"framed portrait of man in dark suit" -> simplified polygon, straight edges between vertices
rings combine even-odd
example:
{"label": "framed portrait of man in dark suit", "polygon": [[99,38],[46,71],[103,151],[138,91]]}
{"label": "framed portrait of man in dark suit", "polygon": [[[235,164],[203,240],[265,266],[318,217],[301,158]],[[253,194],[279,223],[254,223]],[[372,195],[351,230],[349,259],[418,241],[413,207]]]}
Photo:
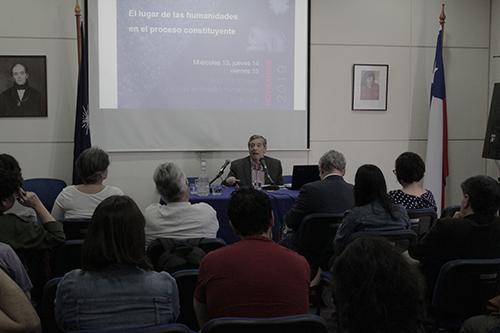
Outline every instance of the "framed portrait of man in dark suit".
{"label": "framed portrait of man in dark suit", "polygon": [[26,56],[22,55],[10,56],[0,55],[0,117],[47,117],[47,89],[46,66],[46,56],[40,55],[32,55]]}

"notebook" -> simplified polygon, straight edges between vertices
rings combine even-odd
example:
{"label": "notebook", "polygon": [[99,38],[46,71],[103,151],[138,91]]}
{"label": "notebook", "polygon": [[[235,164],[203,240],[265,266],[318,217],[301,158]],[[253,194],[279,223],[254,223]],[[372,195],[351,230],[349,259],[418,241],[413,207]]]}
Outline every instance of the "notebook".
{"label": "notebook", "polygon": [[292,175],[292,182],[291,186],[286,187],[293,190],[299,190],[304,184],[315,181],[320,180],[319,171],[318,165],[294,165]]}

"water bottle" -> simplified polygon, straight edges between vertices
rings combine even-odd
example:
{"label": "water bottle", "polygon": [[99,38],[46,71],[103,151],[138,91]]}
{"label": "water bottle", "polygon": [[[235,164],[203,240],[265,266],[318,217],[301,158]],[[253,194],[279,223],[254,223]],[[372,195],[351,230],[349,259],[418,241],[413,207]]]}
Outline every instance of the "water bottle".
{"label": "water bottle", "polygon": [[209,195],[209,179],[206,168],[206,161],[202,160],[201,163],[201,171],[200,175],[198,179],[198,183],[197,192],[199,196],[205,196]]}

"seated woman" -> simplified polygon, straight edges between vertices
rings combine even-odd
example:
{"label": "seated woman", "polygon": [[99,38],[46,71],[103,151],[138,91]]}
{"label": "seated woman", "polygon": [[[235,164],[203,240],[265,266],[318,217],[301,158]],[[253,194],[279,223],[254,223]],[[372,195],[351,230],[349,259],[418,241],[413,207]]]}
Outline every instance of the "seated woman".
{"label": "seated woman", "polygon": [[351,235],[356,232],[363,231],[378,231],[401,230],[409,228],[409,219],[406,210],[401,206],[392,203],[387,193],[387,189],[385,179],[382,172],[377,166],[368,164],[360,167],[357,171],[355,176],[354,193],[355,207],[347,213],[338,229],[335,239],[335,255],[340,254],[345,247],[351,240]]}
{"label": "seated woman", "polygon": [[158,166],[154,174],[154,180],[157,190],[166,204],[155,203],[147,207],[145,211],[146,225],[145,231],[146,235],[146,245],[148,245],[154,240],[158,238],[178,238],[182,239],[195,238],[215,238],[219,227],[216,212],[211,206],[205,203],[190,204],[189,199],[189,190],[186,176],[178,166],[173,163],[163,163]]}
{"label": "seated woman", "polygon": [[371,332],[376,333],[418,333],[425,332],[423,328],[424,317],[424,297],[422,280],[418,272],[391,244],[384,240],[376,238],[361,238],[352,242],[336,260],[333,267],[333,286],[340,327],[338,331],[353,333]]}
{"label": "seated woman", "polygon": [[95,209],[100,202],[113,195],[123,195],[123,193],[119,188],[102,184],[107,177],[107,171],[110,163],[108,153],[97,147],[91,147],[82,152],[75,163],[76,171],[82,183],[83,184],[67,186],[58,196],[55,201],[52,211],[52,215],[56,220],[71,219],[90,219]]}
{"label": "seated woman", "polygon": [[423,179],[425,171],[425,164],[419,155],[412,152],[404,152],[396,159],[395,166],[395,174],[399,183],[402,185],[402,189],[389,191],[389,195],[393,203],[402,205],[407,209],[415,209],[432,208],[436,210],[436,204],[432,193],[428,190],[424,189],[423,184]]}
{"label": "seated woman", "polygon": [[90,222],[87,236],[82,247],[82,269],[73,270],[64,276],[57,289],[55,313],[57,322],[61,329],[65,331],[107,328],[127,328],[152,326],[174,322],[179,314],[179,300],[176,282],[168,273],[151,271],[145,255],[144,218],[141,212],[132,199],[126,196],[110,196],[98,205]]}

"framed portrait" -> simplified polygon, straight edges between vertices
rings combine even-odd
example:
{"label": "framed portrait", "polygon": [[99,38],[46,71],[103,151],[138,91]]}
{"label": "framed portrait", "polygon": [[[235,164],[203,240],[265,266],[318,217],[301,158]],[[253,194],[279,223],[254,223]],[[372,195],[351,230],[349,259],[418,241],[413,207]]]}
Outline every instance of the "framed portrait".
{"label": "framed portrait", "polygon": [[46,65],[46,56],[42,55],[0,55],[0,117],[47,117],[47,88]]}
{"label": "framed portrait", "polygon": [[353,64],[352,110],[387,111],[388,77],[389,65],[371,64]]}

